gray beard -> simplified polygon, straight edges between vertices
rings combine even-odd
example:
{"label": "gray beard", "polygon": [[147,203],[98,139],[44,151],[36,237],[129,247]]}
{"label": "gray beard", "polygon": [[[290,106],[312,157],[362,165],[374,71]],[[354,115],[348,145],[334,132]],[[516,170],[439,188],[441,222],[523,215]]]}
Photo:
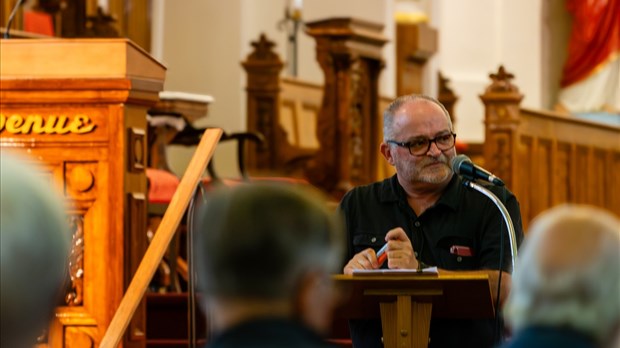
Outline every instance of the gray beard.
{"label": "gray beard", "polygon": [[403,178],[406,178],[409,182],[414,183],[419,182],[433,184],[438,184],[444,182],[450,178],[452,173],[451,168],[446,164],[444,162],[442,168],[432,172],[422,172],[422,170],[417,168],[414,169],[403,166],[397,166],[397,172],[402,175]]}
{"label": "gray beard", "polygon": [[452,172],[451,172],[450,168],[446,167],[442,168],[443,173],[422,174],[418,172],[413,179],[417,179],[417,181],[427,183],[434,184],[438,184],[444,182],[449,179]]}

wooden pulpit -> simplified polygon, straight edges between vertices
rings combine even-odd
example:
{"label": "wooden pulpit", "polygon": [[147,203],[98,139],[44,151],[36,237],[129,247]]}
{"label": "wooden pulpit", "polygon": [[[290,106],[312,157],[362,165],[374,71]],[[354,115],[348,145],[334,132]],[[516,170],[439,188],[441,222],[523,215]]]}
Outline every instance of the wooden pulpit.
{"label": "wooden pulpit", "polygon": [[333,275],[337,287],[342,293],[343,299],[335,315],[335,319],[364,319],[381,318],[385,348],[400,347],[427,347],[431,318],[492,318],[494,314],[488,275],[471,273],[436,275],[420,274],[412,273],[367,274],[363,275]]}
{"label": "wooden pulpit", "polygon": [[[147,162],[146,110],[158,101],[158,94],[163,88],[166,68],[132,42],[125,39],[0,39],[0,144],[2,152],[11,151],[27,156],[38,165],[42,174],[64,194],[73,241],[69,265],[68,284],[43,343],[52,347],[94,347],[98,345],[146,249],[146,201],[147,186],[145,170]],[[145,311],[141,304],[123,339],[123,347],[145,347]]]}

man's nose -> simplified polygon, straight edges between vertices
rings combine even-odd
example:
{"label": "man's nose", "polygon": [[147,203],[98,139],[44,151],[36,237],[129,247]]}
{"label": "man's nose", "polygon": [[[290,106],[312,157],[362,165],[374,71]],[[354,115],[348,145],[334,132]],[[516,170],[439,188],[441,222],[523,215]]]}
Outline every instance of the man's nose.
{"label": "man's nose", "polygon": [[432,142],[431,143],[429,149],[427,152],[427,154],[431,156],[436,157],[442,154],[442,152],[437,146],[436,142],[434,141]]}

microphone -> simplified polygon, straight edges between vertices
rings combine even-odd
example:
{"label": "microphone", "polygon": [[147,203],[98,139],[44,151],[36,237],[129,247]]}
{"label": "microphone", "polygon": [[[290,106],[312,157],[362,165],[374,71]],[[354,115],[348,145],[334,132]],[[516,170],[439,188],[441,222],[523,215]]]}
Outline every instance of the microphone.
{"label": "microphone", "polygon": [[464,155],[458,155],[451,160],[451,166],[454,172],[470,180],[480,179],[490,183],[497,186],[504,186],[504,182],[500,179],[488,171],[474,164],[468,156]]}
{"label": "microphone", "polygon": [[10,37],[9,31],[13,21],[18,9],[22,4],[25,0],[18,0],[9,16],[6,27],[6,30],[4,34],[4,39],[9,39]]}

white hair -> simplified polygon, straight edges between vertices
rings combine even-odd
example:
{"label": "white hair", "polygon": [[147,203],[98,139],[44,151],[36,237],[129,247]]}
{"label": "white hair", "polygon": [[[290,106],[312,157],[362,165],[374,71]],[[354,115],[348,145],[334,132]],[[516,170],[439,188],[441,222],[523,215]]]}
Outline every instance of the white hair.
{"label": "white hair", "polygon": [[[507,319],[515,331],[531,326],[569,327],[602,342],[608,338],[615,326],[620,325],[620,220],[602,209],[580,205],[564,205],[551,209],[535,219],[525,239],[513,277],[512,289],[505,308]],[[553,243],[562,233],[571,235],[575,240],[563,240],[561,244],[569,248],[558,246]],[[581,247],[579,239],[591,241],[590,248],[585,247],[582,255],[578,255]],[[563,261],[557,262],[548,254],[561,255],[562,251],[568,253]]]}

